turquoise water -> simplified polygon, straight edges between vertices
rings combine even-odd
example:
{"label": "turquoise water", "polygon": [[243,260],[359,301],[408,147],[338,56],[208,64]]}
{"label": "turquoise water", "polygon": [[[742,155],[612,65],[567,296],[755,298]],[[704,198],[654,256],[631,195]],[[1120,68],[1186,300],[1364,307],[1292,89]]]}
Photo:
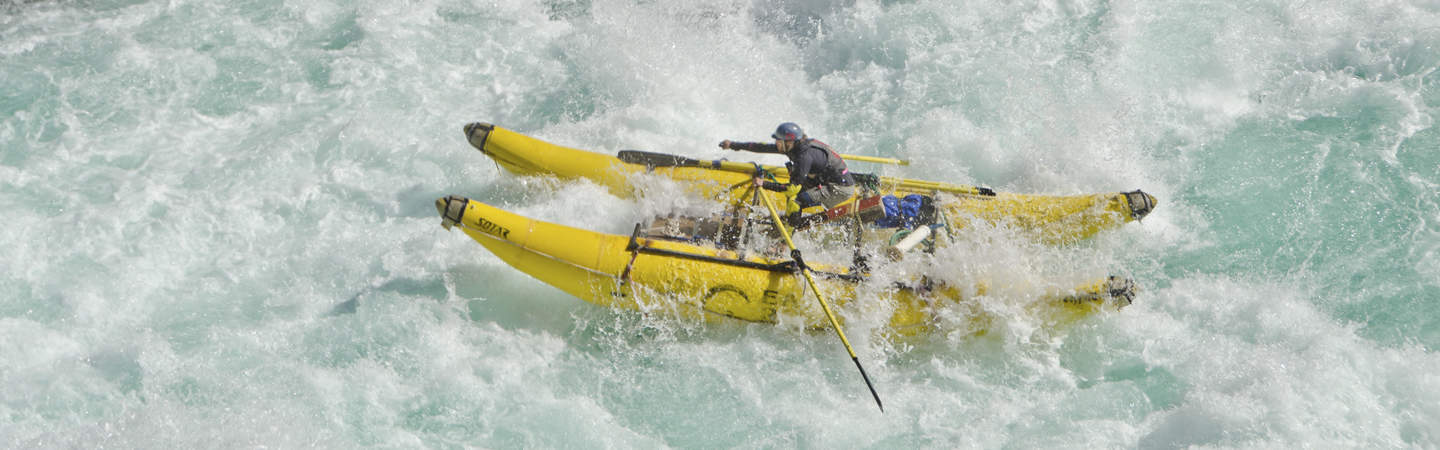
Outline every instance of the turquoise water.
{"label": "turquoise water", "polygon": [[[354,2],[88,0],[5,2],[0,12],[0,315],[0,448],[514,448],[798,447],[809,448],[1179,448],[1432,448],[1440,445],[1440,29],[1436,1],[1178,2],[717,1],[713,2],[366,0]],[[1031,193],[1064,194],[1144,189],[1162,200],[1153,216],[1075,246],[1053,249],[1002,237],[959,246],[934,264],[953,275],[1045,286],[1112,272],[1134,278],[1144,289],[1130,308],[1059,327],[1024,312],[1033,289],[998,289],[979,303],[999,316],[986,334],[965,331],[963,310],[932,335],[897,342],[874,338],[879,319],[854,316],[851,338],[888,408],[880,414],[833,335],[779,326],[693,322],[594,307],[510,269],[460,233],[444,232],[430,202],[446,194],[466,195],[547,220],[617,232],[680,199],[617,199],[596,186],[520,178],[502,172],[465,143],[460,128],[483,120],[563,144],[602,151],[637,148],[717,159],[719,139],[762,140],[779,121],[793,121],[845,152],[914,159],[904,174]]]}

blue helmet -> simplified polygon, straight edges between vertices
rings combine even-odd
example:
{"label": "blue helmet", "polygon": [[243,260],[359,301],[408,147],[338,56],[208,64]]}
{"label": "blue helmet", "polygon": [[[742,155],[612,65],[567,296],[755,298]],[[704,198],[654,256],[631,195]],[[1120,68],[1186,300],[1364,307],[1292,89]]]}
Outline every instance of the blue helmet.
{"label": "blue helmet", "polygon": [[796,123],[787,122],[779,125],[772,137],[778,140],[793,141],[801,139],[804,135],[803,131]]}

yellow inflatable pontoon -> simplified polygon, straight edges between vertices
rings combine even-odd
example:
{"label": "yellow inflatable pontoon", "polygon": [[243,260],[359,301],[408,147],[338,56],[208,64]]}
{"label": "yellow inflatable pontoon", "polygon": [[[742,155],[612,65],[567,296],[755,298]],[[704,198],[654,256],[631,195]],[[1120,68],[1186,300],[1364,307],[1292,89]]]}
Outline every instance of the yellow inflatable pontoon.
{"label": "yellow inflatable pontoon", "polygon": [[[828,322],[793,261],[757,255],[746,255],[714,246],[651,237],[642,233],[639,225],[631,236],[595,232],[527,218],[465,197],[451,196],[435,200],[445,228],[457,227],[514,268],[593,304],[647,311],[672,311],[679,317],[711,319],[733,319],[750,322],[777,323],[784,317],[794,317],[810,329],[828,327]],[[969,300],[962,292],[984,295],[985,286],[956,287],[921,281],[912,286],[894,285],[865,290],[865,302],[855,303],[868,278],[846,268],[811,264],[821,291],[839,308],[879,307],[889,315],[888,330],[909,336],[930,329],[940,312]],[[1135,290],[1131,281],[1109,276],[1064,292],[1052,292],[1043,303],[1072,316],[1130,304]]]}
{"label": "yellow inflatable pontoon", "polygon": [[[675,155],[634,151],[622,151],[613,156],[556,145],[487,123],[471,123],[463,128],[470,144],[509,171],[524,175],[553,175],[563,179],[587,179],[607,187],[615,194],[625,196],[633,194],[632,174],[653,173],[681,181],[695,193],[737,206],[754,202],[750,180],[763,173],[781,182],[788,182],[788,171],[781,167],[722,160],[701,161]],[[987,188],[928,181],[856,174],[858,179],[866,180],[878,193],[900,196],[915,194],[931,196],[955,229],[964,229],[967,220],[976,219],[1014,228],[1041,242],[1056,244],[1071,243],[1144,217],[1153,210],[1157,202],[1154,197],[1141,191],[1101,194],[1057,196],[998,193]],[[783,202],[782,194],[765,191],[776,201]]]}

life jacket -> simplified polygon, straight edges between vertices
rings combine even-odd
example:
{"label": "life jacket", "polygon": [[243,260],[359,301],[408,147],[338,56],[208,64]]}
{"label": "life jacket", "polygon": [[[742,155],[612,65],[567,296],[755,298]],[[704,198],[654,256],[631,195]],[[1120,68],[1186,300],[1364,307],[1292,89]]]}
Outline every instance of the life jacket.
{"label": "life jacket", "polygon": [[814,183],[807,182],[806,185],[831,184],[846,186],[852,185],[853,181],[849,175],[847,166],[843,159],[832,147],[818,140],[807,138],[796,145],[792,151],[796,156],[812,148],[820,150],[824,157],[823,164],[813,165],[808,176]]}

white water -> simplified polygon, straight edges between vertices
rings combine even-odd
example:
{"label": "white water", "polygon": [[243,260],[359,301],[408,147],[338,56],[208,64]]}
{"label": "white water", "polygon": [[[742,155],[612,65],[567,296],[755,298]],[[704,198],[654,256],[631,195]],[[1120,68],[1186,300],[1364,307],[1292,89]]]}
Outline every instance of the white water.
{"label": "white water", "polygon": [[[1042,2],[1034,5],[942,2],[626,2],[614,1],[216,2],[138,0],[6,3],[0,9],[0,268],[0,445],[19,448],[352,447],[1249,447],[1428,448],[1440,445],[1440,182],[1439,5],[1434,2]],[[1107,273],[1131,276],[1145,289],[1132,307],[1056,330],[1018,311],[1027,289],[997,293],[982,304],[1005,317],[980,337],[961,330],[893,344],[869,337],[877,321],[858,317],[850,335],[888,408],[880,415],[833,335],[762,325],[689,323],[610,310],[581,302],[510,269],[467,238],[441,230],[432,199],[455,193],[558,222],[624,233],[637,218],[668,206],[695,207],[680,199],[623,200],[596,187],[517,178],[501,172],[464,142],[460,127],[483,120],[566,145],[603,151],[633,148],[714,158],[719,139],[763,139],[779,121],[794,121],[842,151],[913,159],[905,175],[1054,195],[1144,188],[1162,200],[1155,215],[1077,246],[1055,250],[999,237],[941,255],[949,274],[1043,285]]]}

